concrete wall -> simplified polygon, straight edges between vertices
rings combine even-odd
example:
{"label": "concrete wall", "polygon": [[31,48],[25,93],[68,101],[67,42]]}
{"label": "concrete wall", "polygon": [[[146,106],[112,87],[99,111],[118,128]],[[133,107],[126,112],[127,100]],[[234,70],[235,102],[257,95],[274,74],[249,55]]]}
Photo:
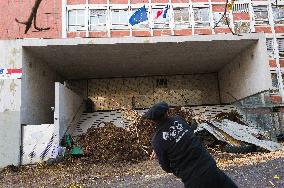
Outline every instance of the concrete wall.
{"label": "concrete wall", "polygon": [[223,69],[218,72],[220,87],[221,103],[228,103],[236,100],[227,93],[229,93],[237,99],[241,99],[259,92],[272,88],[272,84],[269,69],[267,52],[264,38],[260,38],[258,43],[245,50],[236,57],[227,65]]}
{"label": "concrete wall", "polygon": [[0,115],[0,145],[0,168],[9,165],[13,164],[14,165],[18,165],[20,160],[20,113],[17,111],[8,111],[4,112],[1,112]]}
{"label": "concrete wall", "polygon": [[56,82],[58,83],[55,83],[55,111],[54,115],[55,123],[55,127],[57,127],[59,131],[59,138],[62,138],[69,127],[69,126],[73,121],[78,113],[82,113],[82,107],[84,107],[83,98],[78,95],[74,92],[66,87],[60,83]]}
{"label": "concrete wall", "polygon": [[[0,168],[12,164],[16,165],[19,164],[20,154],[20,108],[21,102],[20,98],[21,94],[21,79],[6,79],[0,76]],[[22,67],[21,60],[22,54],[21,47],[17,46],[17,42],[13,41],[0,41],[0,69],[19,69]]]}
{"label": "concrete wall", "polygon": [[69,80],[65,81],[66,87],[67,87],[80,96],[84,99],[87,99],[88,97],[88,81],[89,83],[88,79],[84,80]]}
{"label": "concrete wall", "polygon": [[23,70],[22,87],[22,91],[21,102],[22,100],[21,109],[21,123],[24,124],[40,125],[41,124],[51,124],[54,122],[53,117],[54,116],[51,107],[55,107],[55,92],[54,83],[57,81],[61,81],[61,78],[55,70],[48,66],[48,64],[39,57],[36,57],[26,49],[23,49]]}
{"label": "concrete wall", "polygon": [[[208,104],[219,104],[220,100],[219,99],[218,83],[217,74],[213,73],[208,74],[181,75],[171,76],[155,76],[131,78],[98,79],[92,79],[88,81],[88,96],[94,101],[97,110],[110,110],[119,109],[123,106],[132,106],[133,101],[136,108],[147,108],[160,101],[165,101],[174,106],[182,106]],[[158,85],[157,81],[163,79],[167,81],[166,86]]]}

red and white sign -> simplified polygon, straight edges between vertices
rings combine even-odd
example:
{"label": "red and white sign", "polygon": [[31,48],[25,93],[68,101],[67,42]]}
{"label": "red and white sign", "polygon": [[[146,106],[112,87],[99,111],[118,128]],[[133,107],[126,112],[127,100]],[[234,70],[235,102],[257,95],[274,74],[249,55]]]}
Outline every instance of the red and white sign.
{"label": "red and white sign", "polygon": [[0,68],[0,79],[20,79],[22,76],[22,68],[18,69],[8,69]]}

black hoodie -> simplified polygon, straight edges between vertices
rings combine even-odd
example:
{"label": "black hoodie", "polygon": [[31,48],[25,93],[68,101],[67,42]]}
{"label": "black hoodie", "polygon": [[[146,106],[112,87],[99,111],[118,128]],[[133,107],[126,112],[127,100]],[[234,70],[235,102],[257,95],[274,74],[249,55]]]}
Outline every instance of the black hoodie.
{"label": "black hoodie", "polygon": [[178,116],[174,116],[168,118],[157,125],[157,128],[152,140],[152,145],[157,156],[162,169],[169,173],[172,173],[178,177],[182,179],[183,182],[188,181],[194,181],[195,178],[203,174],[209,167],[216,166],[215,160],[211,156],[208,152],[202,145],[198,138],[194,135],[193,130],[185,121],[184,119]]}

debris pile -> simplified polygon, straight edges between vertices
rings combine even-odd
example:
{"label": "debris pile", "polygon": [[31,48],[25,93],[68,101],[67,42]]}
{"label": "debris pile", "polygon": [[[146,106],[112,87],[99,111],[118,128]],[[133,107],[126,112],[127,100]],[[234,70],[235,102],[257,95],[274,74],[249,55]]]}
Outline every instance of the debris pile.
{"label": "debris pile", "polygon": [[[124,128],[118,127],[111,123],[107,123],[102,127],[97,128],[93,127],[89,128],[87,132],[79,137],[77,140],[78,145],[82,146],[85,154],[90,157],[93,162],[121,162],[126,161],[131,162],[135,162],[148,159],[152,152],[151,141],[155,126],[154,126],[152,121],[143,119],[137,111],[123,108],[121,111],[122,116],[128,123],[128,128]],[[225,148],[229,146],[238,147],[245,147],[247,144],[260,147],[270,151],[275,151],[283,148],[277,143],[258,139],[257,135],[261,135],[261,132],[247,125],[241,120],[242,116],[236,111],[232,111],[227,113],[221,112],[211,119],[207,119],[201,114],[196,114],[190,110],[186,110],[180,107],[176,107],[169,110],[170,115],[178,115],[182,117],[191,125],[195,122],[199,123],[198,127],[195,131],[205,145],[211,147],[216,147],[218,144]],[[228,147],[232,150],[237,150],[234,148]]]}
{"label": "debris pile", "polygon": [[20,167],[13,165],[9,165],[7,166],[3,169],[0,171],[2,173],[14,173],[19,172],[20,168]]}
{"label": "debris pile", "polygon": [[[123,118],[128,121],[128,126],[125,130],[125,128],[118,127],[111,123],[104,123],[104,126],[99,128],[93,127],[89,128],[86,133],[82,135],[77,138],[77,144],[83,147],[85,155],[89,156],[95,162],[124,162],[122,161],[134,162],[148,159],[152,152],[151,139],[153,135],[155,127],[153,124],[153,122],[142,118],[140,114],[133,110],[125,108],[121,108],[121,113]],[[170,115],[179,115],[184,118],[187,122],[191,123],[194,114],[190,111],[184,111],[179,107],[170,110]]]}
{"label": "debris pile", "polygon": [[219,122],[225,119],[227,119],[231,121],[235,122],[242,125],[246,125],[246,123],[245,123],[241,120],[243,117],[243,116],[239,114],[236,110],[232,110],[231,112],[222,112],[218,114],[214,117],[214,120],[219,121]]}
{"label": "debris pile", "polygon": [[125,129],[121,128],[109,123],[105,123],[107,124],[103,127],[97,128],[93,127],[89,128],[86,134],[82,135],[78,140],[78,143],[83,147],[85,154],[89,156],[96,162],[111,162],[139,160],[139,159],[143,158],[142,151],[138,144],[135,136]]}
{"label": "debris pile", "polygon": [[146,154],[149,155],[150,155],[152,150],[151,143],[151,139],[154,133],[155,127],[154,123],[152,121],[142,118],[142,116],[136,111],[130,109],[122,108],[121,110],[122,116],[124,119],[128,121],[128,126],[126,130],[130,131],[130,132],[136,136],[137,141],[143,149]]}
{"label": "debris pile", "polygon": [[273,151],[282,150],[283,146],[279,143],[268,140],[264,140],[258,139],[256,135],[259,135],[264,133],[262,131],[252,127],[239,124],[235,122],[225,119],[221,122],[213,121],[200,124],[197,131],[205,129],[213,135],[219,140],[223,142],[227,143],[233,146],[242,146],[242,144],[251,144],[269,151]]}
{"label": "debris pile", "polygon": [[191,124],[194,120],[194,118],[197,118],[197,115],[194,114],[192,110],[183,110],[182,107],[173,107],[175,108],[171,108],[169,111],[169,115],[172,116],[177,115],[181,117],[190,125],[191,125]]}
{"label": "debris pile", "polygon": [[[104,123],[104,127],[97,128],[93,127],[89,128],[86,133],[77,138],[75,145],[80,145],[84,150],[85,156],[79,158],[65,157],[64,161],[56,165],[48,165],[44,163],[40,163],[35,166],[25,166],[18,168],[14,166],[9,166],[0,172],[0,181],[13,185],[32,185],[39,182],[43,185],[47,186],[62,187],[68,185],[78,185],[79,182],[88,185],[95,185],[92,183],[97,182],[96,185],[102,187],[104,182],[108,183],[121,176],[125,182],[130,177],[140,177],[136,175],[150,172],[154,174],[163,173],[155,161],[148,160],[141,163],[131,164],[132,163],[148,159],[151,154],[152,150],[150,142],[154,131],[154,126],[152,122],[142,119],[140,115],[135,111],[127,109],[122,109],[122,115],[127,120],[129,125],[126,129],[115,126],[111,123]],[[284,150],[269,152],[255,152],[247,154],[240,154],[240,152],[232,153],[222,152],[224,147],[230,145],[230,146],[239,144],[239,148],[248,143],[248,138],[256,144],[249,144],[250,148],[260,143],[264,147],[268,146],[273,150],[277,150],[278,144],[270,142],[267,146],[266,141],[253,138],[262,133],[254,129],[247,125],[242,125],[237,122],[231,121],[224,117],[231,117],[235,114],[239,117],[237,113],[217,115],[218,118],[207,119],[201,114],[194,114],[193,111],[188,111],[181,108],[173,108],[170,112],[171,115],[180,115],[189,123],[196,120],[199,124],[196,133],[206,145],[210,146],[209,150],[216,160],[219,167],[223,169],[248,165],[254,165],[276,159],[283,158],[283,154]]]}
{"label": "debris pile", "polygon": [[248,153],[258,151],[275,151],[284,149],[282,145],[276,142],[270,141],[268,137],[267,133],[250,125],[242,120],[244,117],[235,110],[231,110],[230,112],[221,112],[210,119],[204,116],[204,114],[200,113],[199,114],[195,113],[191,110],[186,110],[180,107],[176,107],[170,111],[170,115],[179,115],[185,119],[189,123],[187,124],[193,125],[194,121],[198,123],[197,130],[195,130],[196,135],[200,138],[204,145],[208,147],[216,147],[220,145],[222,146],[222,150],[226,152],[239,153]]}
{"label": "debris pile", "polygon": [[195,133],[195,135],[200,139],[204,146],[212,148],[218,146],[216,145],[221,144],[220,141],[209,132],[206,130],[202,130]]}
{"label": "debris pile", "polygon": [[152,150],[150,140],[154,130],[154,127],[144,121],[140,121],[135,124],[137,126],[131,125],[131,129],[126,129],[119,127],[117,127],[111,123],[105,123],[105,127],[100,127],[98,128],[92,127],[88,129],[87,133],[81,136],[77,140],[78,144],[82,146],[85,154],[90,157],[91,160],[98,163],[113,162],[135,162],[148,159],[149,155],[150,155]]}

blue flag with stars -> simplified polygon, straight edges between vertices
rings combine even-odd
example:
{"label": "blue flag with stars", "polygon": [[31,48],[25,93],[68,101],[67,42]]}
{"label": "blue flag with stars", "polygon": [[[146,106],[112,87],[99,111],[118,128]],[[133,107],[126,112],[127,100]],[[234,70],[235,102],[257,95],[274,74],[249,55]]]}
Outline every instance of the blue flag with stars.
{"label": "blue flag with stars", "polygon": [[136,11],[135,11],[131,17],[130,16],[129,22],[132,26],[145,21],[148,20],[147,11],[145,7],[145,4],[144,6],[140,8]]}

